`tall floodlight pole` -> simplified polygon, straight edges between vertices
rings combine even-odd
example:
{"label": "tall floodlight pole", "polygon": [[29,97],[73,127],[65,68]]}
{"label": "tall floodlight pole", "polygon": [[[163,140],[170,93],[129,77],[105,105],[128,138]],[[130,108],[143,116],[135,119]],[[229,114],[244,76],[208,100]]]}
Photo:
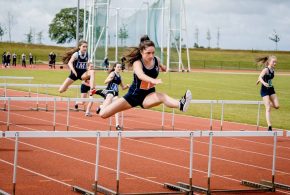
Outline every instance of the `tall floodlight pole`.
{"label": "tall floodlight pole", "polygon": [[84,0],[84,10],[83,8],[84,12],[83,25],[83,38],[81,39],[86,40],[86,21],[87,23],[86,18],[86,0]]}
{"label": "tall floodlight pole", "polygon": [[169,6],[168,13],[168,28],[167,43],[167,61],[166,65],[167,67],[167,71],[171,71],[169,70],[170,66],[170,50],[171,34],[171,0],[169,0],[169,4],[168,8]]}
{"label": "tall floodlight pole", "polygon": [[115,37],[116,35],[115,40],[115,60],[117,63],[118,59],[118,24],[119,12],[120,8],[116,8],[116,20],[115,33]]}
{"label": "tall floodlight pole", "polygon": [[165,64],[163,62],[164,58],[163,53],[164,55],[164,48],[163,44],[164,40],[163,41],[164,33],[164,19],[165,9],[164,11],[165,7],[165,0],[162,0],[162,13],[161,18],[162,16],[161,21],[162,21],[161,30],[161,46],[160,44],[161,50],[161,57],[160,55],[161,59],[161,64]]}
{"label": "tall floodlight pole", "polygon": [[182,42],[181,44],[182,40],[182,20],[183,22],[182,14],[183,16],[182,2],[180,0],[180,16],[179,20],[180,18],[179,25],[179,51],[178,55],[179,61],[178,60],[179,68],[179,73],[181,70],[181,66],[183,71],[182,56],[181,57],[182,50]]}
{"label": "tall floodlight pole", "polygon": [[109,12],[110,0],[107,0],[107,6],[106,21],[106,33],[105,37],[106,41],[105,46],[105,58],[109,57],[108,56],[108,47],[109,31],[108,33],[109,29]]}
{"label": "tall floodlight pole", "polygon": [[146,16],[146,35],[148,35],[148,30],[149,32],[148,28],[149,30],[149,1],[148,0],[145,2],[143,3],[147,5]]}
{"label": "tall floodlight pole", "polygon": [[76,29],[76,44],[78,47],[79,37],[79,14],[80,0],[77,0],[77,14]]}

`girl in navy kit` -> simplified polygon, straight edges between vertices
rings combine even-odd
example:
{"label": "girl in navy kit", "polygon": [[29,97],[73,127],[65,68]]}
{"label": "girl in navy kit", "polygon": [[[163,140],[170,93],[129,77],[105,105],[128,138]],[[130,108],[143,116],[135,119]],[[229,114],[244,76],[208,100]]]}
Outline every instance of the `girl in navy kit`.
{"label": "girl in navy kit", "polygon": [[278,59],[274,56],[268,56],[264,57],[261,57],[256,59],[257,64],[263,64],[265,67],[261,72],[258,78],[257,84],[261,83],[261,88],[260,93],[264,103],[266,111],[266,119],[268,127],[268,131],[272,131],[272,126],[270,118],[271,106],[278,110],[279,106],[279,103],[278,98],[275,92],[274,87],[272,83],[272,79],[274,78],[274,69],[276,65]]}
{"label": "girl in navy kit", "polygon": [[[115,92],[114,93],[112,101],[118,99],[119,91],[119,84],[122,88],[122,90],[125,90],[129,88],[129,85],[124,85],[124,82],[123,84],[122,79],[120,73],[122,70],[122,65],[118,63],[115,63],[111,70],[110,69],[109,74],[104,83],[108,85],[107,86],[106,90],[110,90]],[[116,124],[115,122],[116,128],[116,130],[122,130],[122,129],[119,124],[119,113],[117,113],[115,114],[115,118]],[[111,98],[109,95],[108,98]],[[99,112],[98,110],[97,112]]]}
{"label": "girl in navy kit", "polygon": [[86,41],[82,40],[78,43],[78,47],[71,50],[64,55],[63,59],[63,63],[68,65],[71,71],[71,72],[68,78],[67,78],[59,89],[60,94],[61,93],[65,92],[72,83],[77,80],[90,80],[90,91],[89,95],[91,96],[95,93],[94,76],[94,70],[88,66],[89,57],[87,51],[87,49],[88,45]]}
{"label": "girl in navy kit", "polygon": [[[132,49],[125,57],[127,62],[129,66],[133,66],[134,75],[134,79],[132,84],[130,87],[128,92],[125,96],[114,101],[112,101],[113,94],[109,91],[108,93],[102,93],[107,96],[107,97],[102,106],[98,114],[103,118],[107,118],[121,111],[129,109],[133,107],[140,106],[145,109],[153,107],[159,105],[163,102],[167,107],[174,108],[179,108],[180,110],[185,112],[189,106],[192,96],[190,90],[187,90],[184,96],[179,101],[170,97],[164,93],[160,93],[155,91],[155,85],[162,83],[162,80],[157,78],[159,73],[160,69],[164,71],[167,69],[164,66],[160,64],[160,60],[154,56],[155,52],[155,47],[154,43],[150,40],[148,36],[143,36],[140,41],[139,47]],[[97,95],[101,93],[97,91]],[[112,98],[108,98],[109,95]]]}

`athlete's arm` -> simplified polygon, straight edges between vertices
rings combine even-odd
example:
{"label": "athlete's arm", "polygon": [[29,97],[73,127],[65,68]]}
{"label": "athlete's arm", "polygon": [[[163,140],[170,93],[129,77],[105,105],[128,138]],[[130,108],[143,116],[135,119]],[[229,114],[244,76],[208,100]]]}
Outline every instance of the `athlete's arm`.
{"label": "athlete's arm", "polygon": [[120,84],[122,88],[122,90],[125,90],[129,88],[131,86],[128,84],[124,85],[123,81],[121,79],[121,84]]}
{"label": "athlete's arm", "polygon": [[111,72],[105,80],[104,83],[107,84],[113,80],[114,76],[115,73],[113,72]]}
{"label": "athlete's arm", "polygon": [[263,78],[266,73],[267,73],[267,69],[266,68],[262,70],[258,78],[257,85],[260,81],[265,87],[269,87],[269,84],[264,81]]}
{"label": "athlete's arm", "polygon": [[167,69],[167,67],[162,64],[161,63],[160,58],[156,57],[158,61],[159,67],[161,70],[161,71],[165,72]]}
{"label": "athlete's arm", "polygon": [[74,55],[72,55],[68,63],[68,65],[70,69],[73,73],[73,75],[74,73],[76,77],[77,75],[77,74],[73,66],[73,63],[76,59]]}
{"label": "athlete's arm", "polygon": [[160,79],[155,79],[150,77],[145,74],[144,73],[142,67],[142,65],[140,61],[135,61],[133,64],[133,68],[134,72],[140,80],[150,83],[154,84],[158,84],[162,83],[162,80]]}

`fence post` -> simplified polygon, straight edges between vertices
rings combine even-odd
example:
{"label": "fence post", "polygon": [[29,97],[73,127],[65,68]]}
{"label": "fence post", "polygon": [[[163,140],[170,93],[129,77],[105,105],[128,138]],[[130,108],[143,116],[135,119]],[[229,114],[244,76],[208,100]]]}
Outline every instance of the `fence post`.
{"label": "fence post", "polygon": [[[31,97],[31,87],[29,85],[29,92],[28,97]],[[31,84],[31,80],[29,78],[28,84]]]}
{"label": "fence post", "polygon": [[207,183],[207,192],[208,190],[207,194],[211,194],[210,190],[211,180],[211,169],[212,153],[212,146],[213,136],[213,132],[210,132],[209,135],[210,136],[209,147],[208,163],[208,171],[207,178],[208,176]]}
{"label": "fence post", "polygon": [[161,123],[162,127],[162,130],[164,130],[164,113],[165,107],[163,103],[162,106],[162,118],[160,119],[162,119]]}
{"label": "fence post", "polygon": [[257,125],[256,129],[258,132],[259,128],[260,116],[260,112],[261,104],[259,101],[258,105],[258,109],[257,118]]}
{"label": "fence post", "polygon": [[275,192],[275,174],[276,158],[276,153],[277,137],[277,132],[274,132],[274,137],[273,150],[273,154],[272,169],[272,188],[273,190],[271,191]]}
{"label": "fence post", "polygon": [[190,134],[190,155],[189,170],[189,186],[190,194],[193,194],[192,189],[192,177],[193,161],[193,142],[194,134],[192,131]]}
{"label": "fence post", "polygon": [[122,133],[120,131],[118,134],[118,142],[117,157],[117,167],[116,182],[116,194],[119,194],[119,188],[120,172],[120,156],[121,150],[120,152],[121,148],[121,137]]}
{"label": "fence post", "polygon": [[204,68],[205,70],[206,63],[205,59],[203,62],[204,62]]}
{"label": "fence post", "polygon": [[7,129],[9,132],[10,122],[10,103],[11,99],[9,96],[8,100],[8,104],[7,117]]}
{"label": "fence post", "polygon": [[95,192],[93,193],[97,194],[98,188],[98,170],[99,160],[99,156],[100,140],[100,132],[97,132],[96,148],[96,156],[95,171]]}
{"label": "fence post", "polygon": [[66,126],[67,128],[67,132],[69,129],[69,122],[70,108],[70,98],[68,98],[67,101],[67,122]]}
{"label": "fence post", "polygon": [[54,114],[53,115],[53,129],[55,132],[56,126],[56,97],[54,97],[54,106],[53,110]]}
{"label": "fence post", "polygon": [[20,133],[16,132],[15,137],[15,146],[14,157],[13,172],[13,193],[11,194],[15,195],[16,193],[16,182],[17,170],[17,166],[18,150],[18,142],[19,134]]}
{"label": "fence post", "polygon": [[45,94],[46,98],[45,105],[45,111],[48,111],[48,104],[47,100],[48,94],[48,87],[46,83],[45,88]]}
{"label": "fence post", "polygon": [[224,114],[224,102],[222,99],[222,104],[221,117],[220,128],[221,132],[223,130],[223,126]]}
{"label": "fence post", "polygon": [[172,130],[174,130],[175,122],[175,111],[173,107],[172,112]]}

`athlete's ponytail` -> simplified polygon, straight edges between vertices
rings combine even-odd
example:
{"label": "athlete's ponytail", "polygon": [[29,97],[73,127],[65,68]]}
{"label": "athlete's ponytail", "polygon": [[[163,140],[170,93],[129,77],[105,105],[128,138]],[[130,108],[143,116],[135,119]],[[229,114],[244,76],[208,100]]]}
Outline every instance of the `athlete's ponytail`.
{"label": "athlete's ponytail", "polygon": [[129,50],[126,54],[125,57],[126,61],[128,64],[128,66],[132,66],[135,61],[142,59],[141,51],[142,51],[148,47],[152,47],[151,46],[155,47],[154,41],[153,43],[148,36],[149,35],[145,35],[140,38],[140,40],[139,47],[134,47]]}
{"label": "athlete's ponytail", "polygon": [[257,57],[255,60],[257,64],[262,66],[267,67],[270,60],[271,59],[276,59],[276,56],[272,55],[269,56]]}
{"label": "athlete's ponytail", "polygon": [[81,40],[80,42],[79,40],[78,47],[74,48],[70,50],[65,53],[62,59],[63,63],[64,64],[68,64],[69,60],[70,60],[72,55],[76,52],[79,51],[79,47],[84,44],[88,44],[87,43],[85,40]]}
{"label": "athlete's ponytail", "polygon": [[115,63],[114,63],[112,68],[108,71],[109,75],[111,72],[114,72],[117,65],[118,64],[120,63],[117,62]]}

